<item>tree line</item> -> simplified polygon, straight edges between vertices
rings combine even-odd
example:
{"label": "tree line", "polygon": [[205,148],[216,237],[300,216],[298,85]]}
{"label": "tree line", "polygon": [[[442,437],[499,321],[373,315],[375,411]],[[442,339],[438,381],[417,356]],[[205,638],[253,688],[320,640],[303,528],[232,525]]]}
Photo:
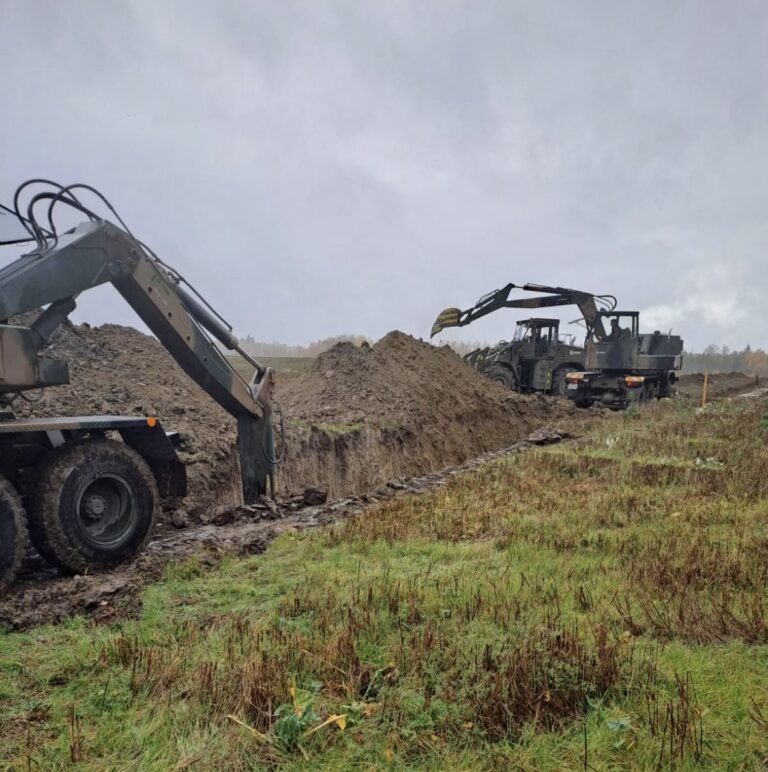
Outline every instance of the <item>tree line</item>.
{"label": "tree line", "polygon": [[293,345],[275,341],[269,342],[255,340],[250,335],[241,339],[241,344],[252,356],[259,357],[314,357],[326,351],[339,342],[350,342],[358,346],[365,342],[372,343],[371,339],[361,335],[347,335],[343,334],[318,340],[305,345]]}
{"label": "tree line", "polygon": [[683,363],[683,372],[742,372],[748,374],[768,375],[768,353],[762,349],[753,349],[748,345],[742,350],[733,350],[726,346],[718,346],[710,343],[701,353],[685,352]]}

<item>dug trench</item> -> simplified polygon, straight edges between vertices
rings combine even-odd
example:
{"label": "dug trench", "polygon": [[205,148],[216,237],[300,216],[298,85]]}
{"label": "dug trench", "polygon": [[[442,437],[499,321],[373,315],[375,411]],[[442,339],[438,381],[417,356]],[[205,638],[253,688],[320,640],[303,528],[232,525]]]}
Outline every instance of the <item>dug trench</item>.
{"label": "dug trench", "polygon": [[504,449],[486,452],[463,463],[423,475],[391,480],[370,493],[343,497],[318,505],[307,505],[301,495],[277,502],[264,498],[258,504],[220,507],[209,523],[157,534],[138,558],[108,573],[71,577],[57,575],[36,556],[31,557],[20,580],[11,592],[0,600],[0,627],[18,630],[60,622],[73,615],[84,615],[103,623],[137,615],[141,610],[141,590],[149,584],[161,579],[167,566],[194,558],[200,571],[214,569],[226,555],[244,556],[262,553],[274,538],[290,528],[301,531],[330,525],[345,519],[362,515],[385,500],[405,495],[419,495],[443,486],[458,475],[465,474],[492,460],[523,452],[533,447],[580,440],[567,432],[543,428]]}
{"label": "dug trench", "polygon": [[[575,411],[565,401],[514,394],[478,374],[448,347],[439,348],[394,331],[370,347],[341,343],[317,358],[307,372],[284,384],[277,380],[276,397],[286,418],[286,457],[278,472],[278,495],[288,497],[310,486],[326,488],[331,498],[368,492],[398,476],[422,474],[464,461],[486,451],[509,446],[538,427],[569,419]],[[206,524],[219,508],[242,504],[234,420],[180,369],[156,339],[131,328],[110,325],[94,328],[66,324],[57,331],[45,355],[69,361],[71,385],[48,389],[36,403],[16,402],[20,415],[157,415],[165,429],[179,432],[181,439],[180,457],[188,470],[189,492],[184,502],[168,502],[159,523],[161,528],[176,524]]]}

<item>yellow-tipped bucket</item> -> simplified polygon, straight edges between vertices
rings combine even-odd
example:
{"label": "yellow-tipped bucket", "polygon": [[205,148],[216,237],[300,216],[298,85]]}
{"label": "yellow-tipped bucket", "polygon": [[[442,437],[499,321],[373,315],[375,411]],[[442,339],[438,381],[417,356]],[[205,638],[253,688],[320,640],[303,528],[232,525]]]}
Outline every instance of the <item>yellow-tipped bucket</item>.
{"label": "yellow-tipped bucket", "polygon": [[452,327],[459,326],[459,321],[462,313],[460,309],[456,308],[447,308],[440,313],[437,318],[432,327],[431,333],[431,337],[433,337],[447,327]]}

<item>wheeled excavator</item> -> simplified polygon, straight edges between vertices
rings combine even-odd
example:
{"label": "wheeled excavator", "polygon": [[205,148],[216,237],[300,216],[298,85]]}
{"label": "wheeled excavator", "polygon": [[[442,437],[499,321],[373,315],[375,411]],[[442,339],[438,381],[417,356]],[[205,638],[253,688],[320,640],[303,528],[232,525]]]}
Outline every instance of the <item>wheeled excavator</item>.
{"label": "wheeled excavator", "polygon": [[[568,373],[566,377],[566,394],[579,408],[600,405],[617,411],[635,405],[672,396],[678,372],[682,367],[684,340],[679,336],[657,330],[652,333],[640,333],[639,312],[610,309],[599,313],[600,333],[595,324],[588,324],[586,347],[585,367],[582,371]],[[609,333],[603,334],[607,325]]]}
{"label": "wheeled excavator", "polygon": [[[18,188],[12,207],[2,207],[0,243],[34,242],[34,248],[0,270],[0,586],[7,586],[16,575],[31,539],[41,556],[64,571],[81,573],[112,566],[134,556],[149,539],[161,498],[186,495],[186,469],[177,454],[178,436],[165,430],[157,416],[115,416],[107,415],[21,419],[14,410],[14,402],[37,390],[69,383],[68,363],[40,355],[53,334],[75,308],[79,293],[110,282],[187,374],[236,420],[243,500],[251,504],[266,491],[276,466],[272,425],[273,372],[244,351],[230,327],[179,273],[134,237],[106,199],[87,185],[62,186],[46,180],[32,180]],[[56,233],[54,212],[64,206],[85,216],[85,222],[64,233]],[[99,196],[122,227],[96,215],[80,201],[84,194]],[[236,351],[254,369],[249,378],[239,375],[220,348]],[[44,189],[30,198],[25,215],[20,211],[20,194],[33,184]],[[44,309],[31,323],[14,323],[14,317]],[[38,220],[40,209],[47,207],[47,222]],[[10,223],[17,225],[14,233],[3,235]]]}
{"label": "wheeled excavator", "polygon": [[[568,374],[584,370],[586,356],[584,348],[574,343],[574,336],[560,336],[558,319],[536,317],[518,321],[512,341],[502,341],[495,346],[476,350],[465,356],[467,363],[493,380],[510,389],[526,392],[537,391],[555,393],[566,397]],[[503,308],[538,308],[577,305],[588,328],[593,330],[596,337],[605,337],[606,333],[602,323],[601,309],[613,309],[617,300],[611,295],[597,295],[579,290],[528,283],[523,285],[509,284],[485,295],[472,307],[463,311],[457,308],[447,308],[439,314],[431,330],[431,338],[447,327],[464,326]],[[535,297],[521,298],[509,297],[514,289],[540,294]]]}

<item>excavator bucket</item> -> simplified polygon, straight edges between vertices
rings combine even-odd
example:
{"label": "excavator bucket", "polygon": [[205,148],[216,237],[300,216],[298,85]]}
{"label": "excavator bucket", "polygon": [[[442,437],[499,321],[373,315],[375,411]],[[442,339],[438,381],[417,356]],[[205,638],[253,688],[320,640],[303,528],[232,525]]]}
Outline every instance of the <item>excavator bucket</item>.
{"label": "excavator bucket", "polygon": [[462,314],[461,310],[457,308],[447,308],[440,313],[434,323],[431,330],[431,337],[433,337],[447,327],[452,327],[459,326],[460,319]]}

